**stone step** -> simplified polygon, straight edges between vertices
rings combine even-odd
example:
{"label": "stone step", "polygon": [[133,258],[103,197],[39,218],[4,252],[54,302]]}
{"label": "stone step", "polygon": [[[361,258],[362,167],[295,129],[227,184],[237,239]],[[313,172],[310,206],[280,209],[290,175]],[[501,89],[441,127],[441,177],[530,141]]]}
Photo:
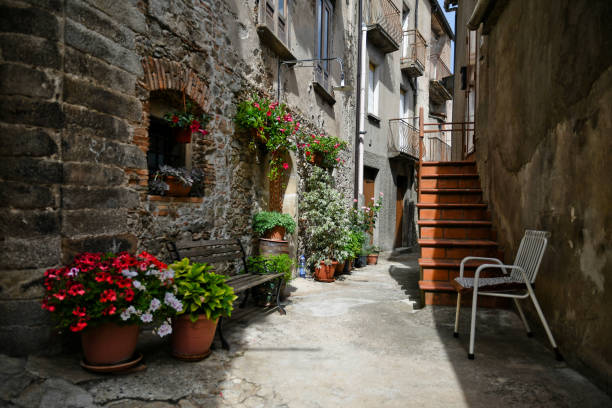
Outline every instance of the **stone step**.
{"label": "stone step", "polygon": [[421,189],[438,188],[480,188],[480,184],[478,174],[472,173],[461,173],[457,174],[427,175],[422,176],[421,185]]}
{"label": "stone step", "polygon": [[429,189],[421,188],[420,203],[482,203],[482,190],[478,188],[471,189],[465,188],[447,188],[441,189],[439,188]]}
{"label": "stone step", "polygon": [[496,233],[491,227],[491,221],[451,220],[419,220],[418,224],[420,228],[420,234],[421,238],[436,238],[459,239],[488,239],[492,240],[496,239]]}
{"label": "stone step", "polygon": [[453,161],[451,162],[423,162],[421,165],[421,176],[439,175],[462,174],[472,174],[477,175],[476,163],[472,161]]}

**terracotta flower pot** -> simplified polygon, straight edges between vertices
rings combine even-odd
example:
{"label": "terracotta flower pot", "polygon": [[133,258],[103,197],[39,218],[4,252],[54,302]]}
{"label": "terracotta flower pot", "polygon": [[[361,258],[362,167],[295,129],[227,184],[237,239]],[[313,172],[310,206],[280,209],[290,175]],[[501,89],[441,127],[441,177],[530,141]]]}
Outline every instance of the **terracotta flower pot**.
{"label": "terracotta flower pot", "polygon": [[129,360],[133,355],[138,341],[139,325],[120,326],[112,323],[106,323],[99,326],[87,329],[81,333],[81,341],[85,359],[90,365],[112,365]]}
{"label": "terracotta flower pot", "polygon": [[371,254],[367,255],[367,264],[370,265],[375,265],[377,264],[378,256],[379,256],[376,252],[375,254]]}
{"label": "terracotta flower pot", "polygon": [[310,159],[309,161],[313,164],[321,167],[323,162],[323,157],[322,153],[318,152],[313,152],[310,157]]}
{"label": "terracotta flower pot", "polygon": [[172,346],[172,355],[179,359],[193,361],[201,360],[210,354],[210,347],[213,341],[217,325],[218,319],[214,320],[207,319],[205,315],[200,315],[195,323],[192,323],[188,314],[173,319]]}
{"label": "terracotta flower pot", "polygon": [[190,128],[184,128],[180,129],[176,128],[174,134],[176,143],[186,144],[191,143],[191,138],[192,132]]}
{"label": "terracotta flower pot", "polygon": [[332,265],[327,265],[322,261],[319,266],[315,270],[315,280],[323,282],[334,282],[334,275],[337,263],[337,261],[332,261]]}
{"label": "terracotta flower pot", "polygon": [[276,241],[283,241],[285,236],[286,230],[284,227],[280,226],[276,226],[276,227],[266,231],[264,235],[264,238]]}
{"label": "terracotta flower pot", "polygon": [[165,195],[172,196],[187,196],[191,190],[191,186],[187,186],[182,183],[179,179],[173,176],[165,176],[164,181],[169,187]]}
{"label": "terracotta flower pot", "polygon": [[336,264],[335,271],[335,275],[339,275],[343,273],[344,272],[345,262],[343,261],[344,262],[339,262]]}

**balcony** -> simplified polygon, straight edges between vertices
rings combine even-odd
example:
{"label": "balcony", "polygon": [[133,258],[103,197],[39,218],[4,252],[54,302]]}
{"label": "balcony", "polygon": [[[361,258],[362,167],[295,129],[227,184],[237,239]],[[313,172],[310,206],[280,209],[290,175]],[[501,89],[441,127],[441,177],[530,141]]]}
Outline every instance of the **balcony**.
{"label": "balcony", "polygon": [[417,128],[412,125],[414,118],[405,118],[403,119],[389,119],[389,125],[388,148],[389,157],[392,158],[406,157],[415,160],[419,160],[419,132]]}
{"label": "balcony", "polygon": [[423,75],[425,69],[426,57],[426,42],[418,30],[408,30],[403,32],[402,53],[400,64],[402,72],[406,73],[409,77],[418,77]]}
{"label": "balcony", "polygon": [[367,26],[368,32],[368,41],[374,45],[385,54],[399,50],[402,37],[401,14],[399,10],[391,0],[366,0],[364,11],[364,21]]}
{"label": "balcony", "polygon": [[430,100],[436,104],[440,104],[452,99],[452,74],[447,66],[437,53],[430,56],[429,78],[430,80],[430,85],[429,92]]}

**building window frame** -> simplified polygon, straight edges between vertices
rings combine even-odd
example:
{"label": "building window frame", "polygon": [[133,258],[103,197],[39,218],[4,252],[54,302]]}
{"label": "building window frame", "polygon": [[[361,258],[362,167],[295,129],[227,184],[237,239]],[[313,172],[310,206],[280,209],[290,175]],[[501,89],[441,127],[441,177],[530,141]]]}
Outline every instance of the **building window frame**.
{"label": "building window frame", "polygon": [[370,60],[369,64],[368,75],[368,114],[378,117],[379,113],[380,80],[379,75],[380,67],[372,61]]}

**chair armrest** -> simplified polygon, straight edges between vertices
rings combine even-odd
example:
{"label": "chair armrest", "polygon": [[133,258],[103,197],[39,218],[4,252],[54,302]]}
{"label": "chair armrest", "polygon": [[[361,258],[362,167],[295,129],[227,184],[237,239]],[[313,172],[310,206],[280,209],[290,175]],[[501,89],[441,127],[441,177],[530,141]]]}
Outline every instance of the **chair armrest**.
{"label": "chair armrest", "polygon": [[[464,271],[464,266],[467,261],[474,260],[479,260],[490,261],[495,262],[500,265],[504,265],[502,261],[496,258],[495,258],[469,256],[464,258],[463,258],[460,265],[460,277],[463,277]],[[506,274],[506,272],[504,269],[504,274]]]}

